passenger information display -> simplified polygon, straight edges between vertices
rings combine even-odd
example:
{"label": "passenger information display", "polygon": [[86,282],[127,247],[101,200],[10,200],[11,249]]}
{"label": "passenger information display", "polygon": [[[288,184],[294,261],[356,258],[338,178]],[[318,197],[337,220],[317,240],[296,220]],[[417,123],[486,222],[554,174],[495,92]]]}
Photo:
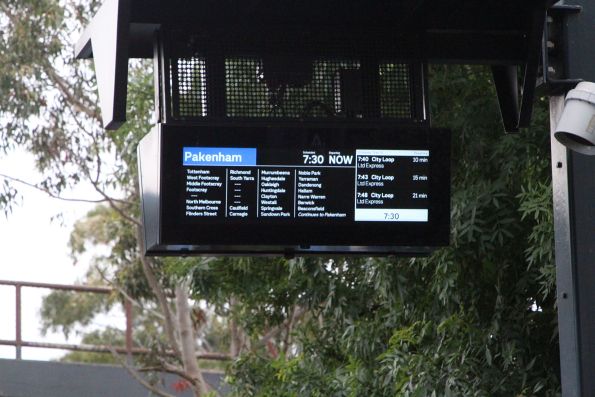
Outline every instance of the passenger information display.
{"label": "passenger information display", "polygon": [[282,156],[263,148],[183,147],[180,154],[180,162],[184,167],[185,217],[197,219],[221,218],[240,219],[274,219],[280,221],[299,219],[326,221],[340,219],[361,222],[428,222],[430,150],[398,150],[378,148],[311,150],[297,148],[283,151]]}
{"label": "passenger information display", "polygon": [[449,148],[449,131],[416,127],[405,129],[370,127],[366,128],[308,127],[257,127],[161,126],[144,139],[139,150],[144,216],[148,253],[292,253],[374,253],[427,252],[435,247],[448,244],[450,203]]}

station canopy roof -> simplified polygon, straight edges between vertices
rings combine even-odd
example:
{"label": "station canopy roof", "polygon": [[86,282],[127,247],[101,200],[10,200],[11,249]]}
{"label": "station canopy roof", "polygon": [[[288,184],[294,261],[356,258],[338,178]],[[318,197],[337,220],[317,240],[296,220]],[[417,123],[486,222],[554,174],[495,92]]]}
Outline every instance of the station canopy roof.
{"label": "station canopy roof", "polygon": [[[228,43],[233,50],[241,50],[245,44],[273,54],[290,50],[299,55],[306,51],[324,52],[335,47],[373,50],[375,54],[394,54],[393,59],[416,62],[478,64],[492,65],[506,130],[513,131],[529,124],[547,9],[554,4],[556,0],[105,0],[76,45],[75,52],[78,58],[94,58],[104,125],[108,129],[118,128],[125,120],[127,66],[129,58],[153,58],[156,31],[177,32],[176,43],[181,44],[192,37],[199,37],[202,43],[224,52]],[[524,71],[523,90],[517,88],[517,69],[520,65]],[[524,93],[519,110],[519,93]]]}
{"label": "station canopy roof", "polygon": [[[149,58],[153,56],[153,44],[154,31],[161,26],[166,26],[192,30],[233,30],[247,35],[252,31],[282,32],[286,30],[303,30],[316,29],[320,32],[350,33],[361,36],[371,31],[389,31],[416,38],[416,42],[420,49],[419,56],[432,62],[497,63],[514,63],[525,58],[528,38],[537,18],[544,18],[545,9],[554,4],[555,0],[106,0],[103,8],[120,7],[118,20],[128,27],[128,57],[133,58]],[[110,29],[104,22],[99,26],[90,24],[76,47],[77,56],[82,59],[94,56],[89,40],[93,29]]]}

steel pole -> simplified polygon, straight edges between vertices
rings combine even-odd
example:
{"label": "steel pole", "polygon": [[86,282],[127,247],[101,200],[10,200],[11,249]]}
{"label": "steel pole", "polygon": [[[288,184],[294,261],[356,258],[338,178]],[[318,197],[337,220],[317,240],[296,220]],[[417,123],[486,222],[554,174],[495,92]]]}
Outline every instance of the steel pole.
{"label": "steel pole", "polygon": [[129,299],[125,299],[124,307],[125,309],[126,322],[125,341],[126,346],[127,358],[131,364],[132,360],[132,354],[133,344],[132,335],[133,323],[132,319],[133,313],[133,309],[131,301]]}
{"label": "steel pole", "polygon": [[21,306],[21,290],[22,286],[19,284],[15,284],[15,300],[16,308],[15,306],[16,311],[15,320],[16,324],[15,325],[16,328],[15,333],[15,339],[16,359],[21,361],[22,357],[22,329]]}
{"label": "steel pole", "polygon": [[552,174],[553,204],[555,240],[555,252],[558,314],[558,330],[560,345],[560,351],[561,385],[564,397],[580,397],[581,372],[579,358],[577,304],[576,285],[572,245],[572,217],[569,198],[572,188],[569,182],[568,168],[570,163],[568,159],[568,150],[554,138],[554,133],[564,107],[564,96],[555,96],[550,98],[550,124],[551,136]]}

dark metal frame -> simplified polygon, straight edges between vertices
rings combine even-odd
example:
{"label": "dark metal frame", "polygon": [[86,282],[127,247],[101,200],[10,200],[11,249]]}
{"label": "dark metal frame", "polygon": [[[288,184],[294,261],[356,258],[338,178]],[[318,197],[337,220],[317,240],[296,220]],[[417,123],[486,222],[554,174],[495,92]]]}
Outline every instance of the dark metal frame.
{"label": "dark metal frame", "polygon": [[[396,0],[391,2],[352,0],[345,1],[327,0],[307,0],[300,2],[277,0],[250,0],[234,2],[216,2],[197,0],[191,4],[182,0],[108,0],[104,6],[111,5],[116,20],[117,52],[112,59],[95,59],[100,64],[112,62],[118,71],[126,70],[128,57],[151,58],[155,53],[152,45],[155,32],[160,29],[196,30],[211,31],[226,35],[234,31],[248,38],[260,30],[268,29],[273,37],[296,37],[296,32],[306,32],[323,40],[339,32],[349,32],[351,41],[373,36],[373,31],[379,29],[389,33],[382,41],[389,41],[388,46],[397,51],[402,58],[424,63],[450,63],[483,64],[492,66],[505,129],[512,132],[528,126],[531,114],[546,9],[554,4],[556,0],[493,0],[461,2],[457,0]],[[100,12],[97,21],[93,21],[77,45],[76,52],[80,59],[94,56],[92,41],[105,41],[112,36],[103,34],[106,28],[112,28],[104,14]],[[113,95],[114,113],[112,120],[104,120],[108,128],[115,128],[125,121],[124,114],[126,91],[125,79],[117,78],[111,86],[102,84],[104,95]],[[517,81],[518,67],[523,68],[524,80],[520,87]],[[216,94],[218,84],[214,84],[212,94]]]}
{"label": "dark metal frame", "polygon": [[[404,59],[394,59],[409,66],[409,76],[411,111],[411,117],[406,119],[384,118],[379,118],[380,97],[365,98],[369,104],[375,104],[371,108],[376,108],[372,114],[365,114],[362,119],[351,118],[345,119],[335,119],[315,118],[309,119],[253,117],[239,117],[227,118],[226,113],[225,57],[236,55],[238,53],[213,50],[208,51],[206,55],[207,87],[207,116],[188,120],[182,120],[174,114],[172,109],[176,109],[179,102],[178,93],[171,88],[177,86],[177,74],[170,64],[172,58],[169,42],[169,33],[159,29],[155,34],[154,45],[155,94],[155,110],[158,122],[170,125],[198,125],[208,123],[223,123],[231,125],[244,125],[253,123],[294,124],[326,124],[333,125],[350,124],[422,125],[429,126],[430,122],[427,71],[427,63],[418,60]],[[361,59],[362,63],[362,74],[368,77],[378,76],[378,69],[380,64],[378,60],[367,57]],[[243,50],[242,55],[248,54],[258,56],[264,55],[264,53],[253,50]],[[349,53],[345,56],[358,56],[358,53]],[[326,49],[322,48],[318,50],[324,55]],[[376,90],[370,89],[369,93],[373,94]]]}
{"label": "dark metal frame", "polygon": [[504,127],[507,132],[519,132],[521,128],[529,127],[531,120],[539,62],[540,58],[540,46],[542,39],[544,24],[546,17],[546,6],[533,9],[530,18],[530,26],[527,36],[526,60],[522,66],[523,72],[523,84],[519,87],[518,65],[492,65],[492,73],[501,111]]}
{"label": "dark metal frame", "polygon": [[561,95],[567,92],[583,80],[579,78],[568,78],[568,30],[567,28],[568,18],[581,12],[583,7],[579,5],[557,4],[548,9],[542,44],[541,55],[541,63],[538,78],[539,90],[550,95]]}

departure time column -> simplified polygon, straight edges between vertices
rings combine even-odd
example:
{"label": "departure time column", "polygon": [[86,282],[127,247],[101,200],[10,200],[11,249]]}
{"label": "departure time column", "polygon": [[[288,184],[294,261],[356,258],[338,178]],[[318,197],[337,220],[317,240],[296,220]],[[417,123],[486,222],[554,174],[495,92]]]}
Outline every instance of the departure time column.
{"label": "departure time column", "polygon": [[425,150],[361,150],[357,149],[356,154],[355,208],[355,221],[402,222],[428,222],[428,202],[429,194],[428,187],[429,151]]}

